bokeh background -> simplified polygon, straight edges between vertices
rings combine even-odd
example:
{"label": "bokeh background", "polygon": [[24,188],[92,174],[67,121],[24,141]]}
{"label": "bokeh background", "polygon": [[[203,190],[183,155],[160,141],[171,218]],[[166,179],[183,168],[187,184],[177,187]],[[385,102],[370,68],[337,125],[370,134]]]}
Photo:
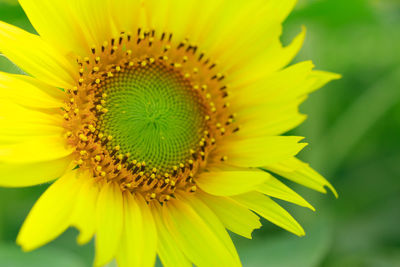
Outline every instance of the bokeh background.
{"label": "bokeh background", "polygon": [[[310,144],[300,155],[333,183],[340,195],[337,201],[332,194],[324,195],[293,185],[302,194],[318,209],[314,212],[283,203],[304,226],[307,236],[300,238],[289,234],[267,222],[263,222],[265,226],[253,234],[253,241],[234,236],[244,266],[353,266],[400,266],[400,49],[400,0],[300,0],[295,10],[286,21],[282,41],[287,44],[300,30],[300,25],[305,25],[308,31],[305,44],[295,62],[312,59],[318,69],[328,70],[342,74],[344,79],[333,82],[321,90],[311,95],[306,103],[301,106],[301,110],[309,115],[308,120],[301,126],[290,133],[305,136]],[[49,245],[30,253],[22,253],[15,243],[18,230],[33,204],[48,185],[22,189],[0,189],[0,267],[41,267],[45,266],[60,267],[82,267],[91,266],[93,255],[93,243],[80,247],[74,242],[78,231],[71,229]],[[1,0],[0,5],[0,19],[34,32],[22,10],[14,0]],[[19,73],[18,68],[9,63],[4,57],[0,57],[0,69]]]}

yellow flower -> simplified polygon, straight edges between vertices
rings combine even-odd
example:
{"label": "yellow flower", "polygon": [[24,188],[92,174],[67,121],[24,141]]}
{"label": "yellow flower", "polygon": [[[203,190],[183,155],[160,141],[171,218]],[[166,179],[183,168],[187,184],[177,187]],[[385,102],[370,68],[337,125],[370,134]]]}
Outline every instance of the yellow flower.
{"label": "yellow flower", "polygon": [[166,266],[241,266],[240,260],[226,229],[250,239],[253,230],[261,226],[258,215],[299,236],[304,235],[302,227],[281,207],[271,199],[280,199],[313,209],[311,205],[272,175],[277,174],[325,194],[325,186],[336,192],[326,180],[295,156],[305,145],[300,137],[280,136],[306,119],[297,109],[310,93],[339,75],[313,70],[312,62],[302,62],[286,68],[301,47],[304,37],[304,29],[287,48],[280,44],[281,24],[295,4],[294,0],[279,1],[175,0],[164,1],[154,0],[53,0],[19,1],[39,35],[31,34],[6,23],[0,23],[0,51],[31,76],[0,73],[0,185],[11,187],[30,186],[56,180],[36,203],[23,225],[17,240],[24,250],[30,251],[51,241],[71,226],[79,229],[78,243],[83,244],[96,237],[95,266],[103,266],[115,258],[119,266],[153,266],[157,254]]}

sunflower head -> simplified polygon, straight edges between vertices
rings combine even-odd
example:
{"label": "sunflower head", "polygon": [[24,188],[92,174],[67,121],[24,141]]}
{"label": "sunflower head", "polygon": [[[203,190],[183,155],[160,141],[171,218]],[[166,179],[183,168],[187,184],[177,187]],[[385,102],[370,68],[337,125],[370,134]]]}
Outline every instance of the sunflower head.
{"label": "sunflower head", "polygon": [[[203,54],[198,52],[197,46],[188,44],[187,38],[176,46],[172,42],[172,35],[164,32],[157,34],[155,30],[144,31],[139,28],[134,36],[123,32],[117,37],[104,42],[100,47],[91,46],[91,54],[77,60],[79,77],[77,85],[67,90],[67,100],[64,107],[64,126],[69,145],[75,148],[76,162],[80,169],[89,169],[96,179],[117,182],[123,191],[127,190],[134,194],[139,193],[148,201],[155,199],[162,203],[170,199],[176,190],[195,192],[197,188],[194,178],[207,164],[207,158],[221,139],[239,130],[227,100],[228,88],[224,81],[225,76],[218,71],[217,65]],[[227,157],[222,154],[221,162]]]}
{"label": "sunflower head", "polygon": [[273,175],[276,174],[318,191],[325,192],[327,186],[336,194],[332,186],[308,165],[294,157],[305,145],[300,137],[282,135],[302,122],[306,117],[298,112],[298,107],[310,93],[339,75],[314,70],[312,62],[303,62],[287,67],[300,48],[304,37],[304,29],[287,48],[280,44],[281,25],[296,1],[197,1],[193,0],[69,1],[19,0],[39,35],[31,34],[5,23],[0,23],[0,51],[30,75],[0,74],[0,170],[2,186],[28,186],[56,180],[36,203],[23,226],[17,240],[24,250],[32,250],[52,240],[72,225],[79,229],[78,243],[83,244],[96,237],[96,266],[103,266],[116,257],[119,266],[153,266],[157,254],[164,266],[241,266],[240,260],[226,229],[250,239],[253,230],[260,227],[259,216],[299,236],[304,235],[304,231],[294,218],[272,199],[276,198],[314,209],[309,203]]}

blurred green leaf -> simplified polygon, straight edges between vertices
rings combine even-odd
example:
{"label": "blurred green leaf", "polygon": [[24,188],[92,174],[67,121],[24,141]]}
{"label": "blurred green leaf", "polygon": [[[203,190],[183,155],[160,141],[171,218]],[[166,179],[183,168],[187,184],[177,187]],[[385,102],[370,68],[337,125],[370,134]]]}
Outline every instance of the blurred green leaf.
{"label": "blurred green leaf", "polygon": [[1,266],[14,267],[42,267],[46,266],[63,267],[86,267],[80,258],[75,254],[69,252],[65,250],[53,248],[46,247],[39,250],[27,253],[22,252],[20,248],[15,245],[11,244],[0,244],[0,260]]}
{"label": "blurred green leaf", "polygon": [[307,236],[299,237],[287,233],[283,233],[276,236],[267,236],[263,238],[255,238],[252,240],[244,242],[245,246],[238,246],[240,255],[244,266],[249,267],[275,267],[288,266],[304,267],[317,266],[322,260],[328,252],[332,241],[332,228],[328,221],[322,217],[319,217],[317,221],[313,222],[309,227],[306,227]]}

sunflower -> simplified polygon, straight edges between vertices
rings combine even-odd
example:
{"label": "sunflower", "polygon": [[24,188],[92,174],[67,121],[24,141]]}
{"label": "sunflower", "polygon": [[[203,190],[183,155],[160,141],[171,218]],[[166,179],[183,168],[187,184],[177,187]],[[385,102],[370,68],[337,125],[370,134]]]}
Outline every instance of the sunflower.
{"label": "sunflower", "polygon": [[23,187],[55,181],[44,193],[33,207],[18,235],[17,242],[26,252],[35,249],[53,240],[71,226],[80,230],[77,240],[79,244],[87,243],[95,236],[95,266],[103,266],[115,258],[119,266],[153,266],[157,255],[165,266],[241,266],[240,260],[227,230],[250,239],[253,230],[260,227],[259,216],[299,236],[305,232],[292,216],[272,199],[279,199],[314,209],[309,203],[273,175],[277,175],[326,194],[326,187],[336,194],[335,190],[325,179],[295,156],[305,145],[300,137],[281,135],[302,122],[306,117],[298,112],[298,107],[311,93],[339,75],[315,70],[312,62],[303,62],[287,67],[302,45],[305,29],[288,46],[283,47],[279,39],[283,21],[295,5],[295,0],[278,1],[176,0],[161,1],[153,0],[68,0],[19,0],[38,35],[32,34],[6,23],[0,22],[0,51],[29,75],[0,73],[0,186]]}

